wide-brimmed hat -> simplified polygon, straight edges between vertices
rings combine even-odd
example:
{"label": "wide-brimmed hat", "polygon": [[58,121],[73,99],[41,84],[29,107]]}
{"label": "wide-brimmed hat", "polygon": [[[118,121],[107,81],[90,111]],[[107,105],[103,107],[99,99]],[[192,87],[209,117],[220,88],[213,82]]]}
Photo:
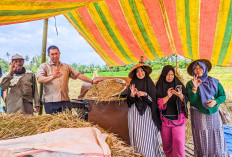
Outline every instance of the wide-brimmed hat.
{"label": "wide-brimmed hat", "polygon": [[15,60],[17,59],[26,60],[23,58],[24,57],[18,54],[16,54],[12,56],[12,60]]}
{"label": "wide-brimmed hat", "polygon": [[148,74],[148,75],[152,73],[152,67],[148,65],[146,65],[143,61],[143,57],[141,57],[141,61],[132,68],[128,75],[128,77],[132,79],[137,68],[139,67],[143,67],[146,71]]}
{"label": "wide-brimmed hat", "polygon": [[195,60],[190,63],[189,64],[187,68],[187,71],[189,75],[193,76],[193,65],[194,65],[196,61],[200,61],[204,63],[205,63],[206,67],[207,65],[208,71],[209,72],[211,70],[212,66],[211,62],[207,59],[199,59]]}

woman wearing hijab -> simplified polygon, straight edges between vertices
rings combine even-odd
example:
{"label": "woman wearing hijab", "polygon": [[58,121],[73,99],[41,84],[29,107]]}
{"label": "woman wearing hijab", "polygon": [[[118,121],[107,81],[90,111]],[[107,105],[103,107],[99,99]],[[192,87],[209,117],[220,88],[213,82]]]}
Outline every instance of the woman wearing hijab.
{"label": "woman wearing hijab", "polygon": [[156,86],[157,90],[157,95],[158,101],[157,99],[158,106],[160,110],[160,116],[162,123],[161,135],[162,139],[163,147],[164,152],[167,157],[185,157],[185,125],[187,120],[186,119],[188,115],[186,90],[184,86],[180,80],[176,77],[174,68],[170,65],[166,65],[163,69],[159,79],[157,82]]}
{"label": "woman wearing hijab", "polygon": [[158,108],[156,102],[156,88],[154,84],[149,75],[152,71],[151,67],[141,62],[134,66],[129,74],[129,78],[132,79],[129,86],[127,97],[127,102],[129,107],[128,114],[128,122],[130,141],[131,146],[134,147],[135,152],[145,155],[147,157],[160,157],[161,155],[160,145],[159,138],[159,131],[161,128],[161,123],[159,117],[159,113]]}
{"label": "woman wearing hijab", "polygon": [[211,70],[212,66],[210,62],[206,59],[200,59],[192,62],[188,65],[187,71],[189,75],[193,76],[193,79],[187,83],[186,87],[190,103],[190,111],[191,117],[192,131],[194,142],[194,156],[197,157],[229,157],[228,149],[227,149],[225,141],[224,136],[222,121],[219,114],[218,109],[219,105],[224,102],[226,98],[224,90],[222,86],[218,80],[207,75],[210,70]]}

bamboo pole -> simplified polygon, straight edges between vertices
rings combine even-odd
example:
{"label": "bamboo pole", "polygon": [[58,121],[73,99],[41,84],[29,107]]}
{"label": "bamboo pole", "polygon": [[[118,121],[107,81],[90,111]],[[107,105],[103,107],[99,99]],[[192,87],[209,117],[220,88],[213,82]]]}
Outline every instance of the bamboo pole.
{"label": "bamboo pole", "polygon": [[[41,64],[45,62],[46,60],[46,54],[47,38],[48,23],[48,19],[44,19],[44,23],[43,34],[42,49],[41,62]],[[39,93],[40,91],[40,100],[41,100],[42,100],[43,88],[43,84],[40,84]],[[40,109],[39,114],[42,114],[43,109],[43,105],[42,101],[41,101],[40,102]]]}

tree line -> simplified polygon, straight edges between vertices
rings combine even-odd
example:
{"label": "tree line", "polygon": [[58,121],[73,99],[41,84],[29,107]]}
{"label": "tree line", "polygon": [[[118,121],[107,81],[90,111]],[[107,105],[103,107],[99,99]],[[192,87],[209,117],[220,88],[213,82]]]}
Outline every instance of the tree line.
{"label": "tree line", "polygon": [[[73,67],[76,70],[82,73],[92,73],[93,71],[104,72],[108,72],[113,71],[111,72],[125,71],[129,71],[135,64],[126,65],[114,67],[110,67],[107,65],[93,65],[95,64],[83,65],[74,63],[69,66]],[[174,55],[170,55],[172,56],[168,56],[159,58],[145,62],[146,64],[150,65],[153,69],[154,70],[162,69],[162,67],[169,64],[169,65],[176,66],[176,56]],[[34,56],[31,58],[30,59],[28,55],[26,56],[25,57],[25,67],[26,69],[34,72],[35,73],[37,73],[38,68],[41,63],[41,56]],[[187,68],[188,64],[192,61],[191,60],[184,58],[180,56],[177,56],[178,67],[181,68]],[[7,61],[0,58],[0,66],[1,66],[3,71],[5,72],[9,71],[9,58],[8,61]]]}

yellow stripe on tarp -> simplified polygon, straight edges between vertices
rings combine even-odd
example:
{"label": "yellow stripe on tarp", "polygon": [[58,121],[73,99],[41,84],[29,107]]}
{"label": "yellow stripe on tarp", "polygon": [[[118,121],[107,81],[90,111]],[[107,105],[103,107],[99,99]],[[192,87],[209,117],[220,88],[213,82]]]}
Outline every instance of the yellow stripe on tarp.
{"label": "yellow stripe on tarp", "polygon": [[123,55],[117,47],[115,43],[108,32],[105,26],[104,25],[104,24],[99,16],[99,15],[95,8],[94,4],[90,4],[88,7],[88,10],[90,14],[98,28],[102,35],[105,39],[105,40],[108,44],[118,57],[119,58],[125,63],[127,64],[131,64]]}
{"label": "yellow stripe on tarp", "polygon": [[231,37],[228,49],[226,55],[222,64],[222,66],[229,66],[231,64],[232,60],[232,39]]}
{"label": "yellow stripe on tarp", "polygon": [[213,50],[212,54],[211,61],[213,65],[216,65],[220,54],[221,48],[223,42],[225,30],[227,22],[229,9],[230,7],[230,0],[220,0],[219,10],[218,17],[217,21],[216,30],[214,41]]}
{"label": "yellow stripe on tarp", "polygon": [[162,16],[164,21],[164,25],[166,30],[169,41],[172,51],[173,54],[177,54],[177,51],[175,46],[175,42],[172,34],[173,34],[171,29],[168,17],[164,4],[163,0],[159,0],[159,4],[161,9]]}
{"label": "yellow stripe on tarp", "polygon": [[159,57],[163,57],[164,55],[161,49],[157,39],[154,33],[153,29],[151,25],[150,20],[148,16],[147,12],[144,6],[144,5],[141,0],[136,0],[135,3],[138,9],[139,14],[141,18],[143,24],[146,30],[148,36],[151,41],[152,44],[156,52]]}
{"label": "yellow stripe on tarp", "polygon": [[191,33],[192,49],[193,58],[196,59],[200,58],[199,57],[199,29],[200,25],[199,27],[200,15],[200,0],[189,0],[190,16],[190,23]]}
{"label": "yellow stripe on tarp", "polygon": [[132,11],[129,3],[128,0],[119,0],[123,11],[127,21],[129,25],[132,32],[141,48],[144,53],[150,60],[155,59],[155,58],[149,49],[143,37],[137,24]]}
{"label": "yellow stripe on tarp", "polygon": [[183,52],[185,57],[190,59],[189,52],[188,54],[187,41],[186,27],[185,18],[185,1],[183,0],[176,0],[176,4],[177,20],[177,24],[178,30],[180,37],[183,49]]}
{"label": "yellow stripe on tarp", "polygon": [[0,24],[1,22],[4,23],[15,22],[19,21],[20,22],[25,21],[25,22],[29,20],[36,20],[43,19],[59,15],[67,12],[67,10],[64,11],[51,13],[45,14],[38,14],[32,15],[16,16],[3,16],[1,17],[0,15]]}
{"label": "yellow stripe on tarp", "polygon": [[41,5],[25,6],[19,5],[21,6],[13,5],[1,5],[0,3],[0,10],[15,10],[13,11],[18,10],[34,10],[53,9],[65,8],[76,7],[78,8],[79,6],[83,6],[87,3],[83,3],[82,5],[75,5],[77,4],[67,5],[68,4],[64,5],[52,5],[54,4],[46,5]]}
{"label": "yellow stripe on tarp", "polygon": [[117,26],[107,6],[105,2],[99,2],[99,4],[105,16],[109,23],[109,24],[113,31],[115,35],[119,41],[123,48],[126,52],[129,57],[136,63],[140,62],[139,61],[134,55],[131,51],[124,39],[119,30],[117,27]]}
{"label": "yellow stripe on tarp", "polygon": [[[74,17],[83,31],[86,33],[84,34],[76,25],[69,17],[67,13],[64,14],[65,16],[69,21],[75,28],[87,41],[95,50],[106,63],[107,65],[112,66],[119,66],[118,62],[117,64],[113,59],[111,59],[105,51],[98,43],[92,35],[91,33],[85,24],[80,16],[77,12],[78,11],[73,11],[71,12]],[[115,65],[113,65],[107,60],[109,60]],[[101,52],[97,51],[98,48]],[[95,44],[90,44],[93,42]],[[103,54],[100,53],[102,52]]]}

